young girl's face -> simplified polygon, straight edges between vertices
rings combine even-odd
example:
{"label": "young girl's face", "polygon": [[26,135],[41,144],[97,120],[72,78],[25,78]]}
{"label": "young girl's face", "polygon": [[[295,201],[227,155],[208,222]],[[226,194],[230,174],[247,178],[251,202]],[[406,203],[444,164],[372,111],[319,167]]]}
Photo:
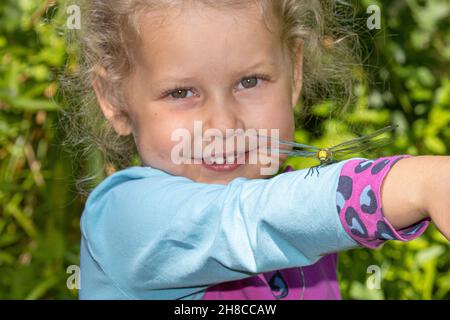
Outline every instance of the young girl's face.
{"label": "young girl's face", "polygon": [[[172,149],[180,142],[171,140],[172,133],[179,128],[188,129],[194,139],[194,121],[201,121],[203,132],[211,128],[220,130],[225,141],[227,129],[270,129],[279,129],[279,139],[292,139],[294,131],[293,109],[300,94],[301,80],[293,81],[301,78],[301,50],[296,51],[299,64],[295,69],[281,43],[277,24],[273,21],[269,30],[259,7],[216,9],[191,3],[181,8],[172,8],[143,15],[140,20],[140,33],[141,41],[134,52],[135,60],[134,71],[124,85],[130,124],[120,123],[109,117],[119,134],[133,133],[140,156],[143,165],[160,169],[174,175],[184,176],[198,182],[225,184],[238,177],[255,178],[268,178],[262,174],[261,168],[268,165],[246,163],[229,170],[216,170],[204,164],[175,164],[171,157]],[[105,116],[111,106],[99,99]],[[264,151],[250,150],[247,145],[246,150],[239,150],[241,157],[243,152],[257,153]],[[203,142],[204,148],[211,142]]]}

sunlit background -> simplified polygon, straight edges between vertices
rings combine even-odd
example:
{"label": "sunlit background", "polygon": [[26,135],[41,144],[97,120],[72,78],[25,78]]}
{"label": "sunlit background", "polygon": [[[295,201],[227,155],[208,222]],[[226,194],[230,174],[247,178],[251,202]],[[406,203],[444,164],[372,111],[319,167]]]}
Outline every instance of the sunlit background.
{"label": "sunlit background", "polygon": [[[96,153],[83,162],[76,160],[60,145],[64,135],[57,122],[66,104],[60,93],[58,79],[67,63],[69,71],[76,68],[70,46],[64,39],[67,15],[65,6],[69,1],[23,0],[1,0],[0,5],[0,299],[77,299],[77,290],[67,288],[68,266],[79,265],[79,219],[83,209],[85,198],[77,195],[74,181],[75,175],[84,170],[96,170],[102,161]],[[450,146],[450,0],[386,0],[382,1],[354,1],[356,14],[363,21],[368,17],[366,9],[370,4],[381,7],[382,29],[362,32],[360,39],[366,59],[364,69],[372,74],[371,82],[356,88],[357,100],[341,117],[328,117],[335,106],[330,100],[316,105],[308,116],[299,116],[298,121],[302,126],[296,133],[296,141],[317,145],[330,145],[360,134],[368,133],[392,123],[400,125],[391,144],[370,154],[358,154],[363,157],[399,154],[424,155],[448,155]],[[344,299],[450,299],[450,253],[448,243],[432,225],[423,237],[407,243],[392,241],[377,250],[359,249],[340,254],[339,271],[341,289]],[[370,266],[376,266],[382,275],[379,289],[374,289],[366,283],[373,280]],[[318,163],[310,160],[293,159],[288,162],[298,168],[305,168]]]}

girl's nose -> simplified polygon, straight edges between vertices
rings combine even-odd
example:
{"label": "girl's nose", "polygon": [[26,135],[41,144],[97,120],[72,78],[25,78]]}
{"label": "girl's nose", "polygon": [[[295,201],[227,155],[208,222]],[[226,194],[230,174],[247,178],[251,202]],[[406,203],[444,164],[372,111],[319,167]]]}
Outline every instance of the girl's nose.
{"label": "girl's nose", "polygon": [[227,129],[243,129],[244,125],[239,110],[237,103],[231,99],[225,99],[219,102],[217,101],[212,101],[207,107],[206,117],[204,119],[204,129],[216,129],[223,133],[223,137],[227,137],[226,132]]}

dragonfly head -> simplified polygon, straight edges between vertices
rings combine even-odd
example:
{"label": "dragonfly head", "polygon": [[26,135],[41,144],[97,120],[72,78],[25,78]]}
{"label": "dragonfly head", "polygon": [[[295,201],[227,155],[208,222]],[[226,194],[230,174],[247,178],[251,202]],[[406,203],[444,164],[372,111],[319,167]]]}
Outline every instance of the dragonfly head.
{"label": "dragonfly head", "polygon": [[321,162],[325,162],[330,159],[331,155],[331,151],[327,148],[321,148],[317,153],[317,157]]}

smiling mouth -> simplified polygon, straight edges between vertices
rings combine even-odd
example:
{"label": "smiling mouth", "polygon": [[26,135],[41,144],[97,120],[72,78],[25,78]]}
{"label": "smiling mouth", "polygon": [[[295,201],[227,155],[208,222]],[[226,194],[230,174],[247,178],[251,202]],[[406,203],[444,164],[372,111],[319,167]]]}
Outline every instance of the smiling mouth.
{"label": "smiling mouth", "polygon": [[252,151],[247,151],[243,153],[232,153],[228,155],[222,154],[224,155],[219,155],[211,156],[207,158],[190,158],[195,164],[200,164],[206,168],[215,171],[227,171],[234,170],[241,166],[241,165],[249,163],[249,153]]}
{"label": "smiling mouth", "polygon": [[249,153],[248,151],[238,156],[232,155],[227,157],[221,156],[215,157],[207,160],[203,159],[202,162],[202,166],[210,170],[218,172],[227,172],[235,170],[242,165],[248,163]]}
{"label": "smiling mouth", "polygon": [[249,153],[248,152],[247,150],[246,152],[238,154],[234,153],[229,155],[220,155],[214,156],[207,158],[203,158],[202,161],[203,163],[212,164],[222,165],[227,164],[233,164],[237,162],[242,159],[242,157]]}

